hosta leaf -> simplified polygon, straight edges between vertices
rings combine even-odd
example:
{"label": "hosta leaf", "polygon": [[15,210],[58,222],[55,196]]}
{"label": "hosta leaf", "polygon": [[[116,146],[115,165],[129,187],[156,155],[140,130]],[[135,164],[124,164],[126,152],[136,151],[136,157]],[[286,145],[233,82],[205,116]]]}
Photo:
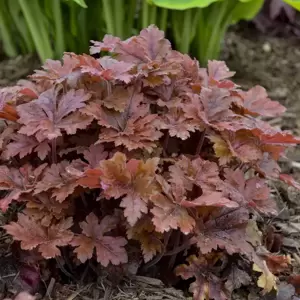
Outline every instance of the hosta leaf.
{"label": "hosta leaf", "polygon": [[158,6],[170,9],[176,9],[183,10],[196,7],[204,7],[208,6],[212,3],[219,1],[220,0],[148,0],[149,3],[154,4]]}

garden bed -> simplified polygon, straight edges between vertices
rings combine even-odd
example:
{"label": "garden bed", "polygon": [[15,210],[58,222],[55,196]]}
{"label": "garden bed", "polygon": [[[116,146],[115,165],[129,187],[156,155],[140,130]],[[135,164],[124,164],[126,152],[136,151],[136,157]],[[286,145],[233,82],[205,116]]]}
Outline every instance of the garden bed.
{"label": "garden bed", "polygon": [[[300,41],[292,37],[286,38],[265,37],[255,31],[238,29],[229,33],[226,40],[226,45],[223,57],[230,69],[237,71],[235,81],[245,88],[249,88],[257,84],[265,87],[268,91],[271,98],[283,102],[288,108],[287,113],[281,118],[273,119],[271,123],[283,129],[291,130],[295,135],[300,135],[300,122],[297,118],[300,114]],[[144,277],[137,277],[126,280],[124,284],[118,287],[112,286],[110,281],[104,278],[100,278],[97,283],[83,287],[79,285],[68,285],[62,286],[52,281],[53,284],[43,287],[53,299],[117,299],[165,300],[185,299],[182,293],[171,288],[165,288],[160,280]],[[293,271],[298,274],[300,270],[300,244],[299,240],[300,234],[300,194],[292,188],[288,188],[282,184],[274,183],[273,190],[281,209],[280,214],[276,218],[265,220],[269,227],[274,226],[277,233],[283,236],[282,245],[282,253],[290,253],[293,259]],[[24,57],[11,60],[0,62],[0,86],[10,85],[29,74],[39,65],[34,57]],[[14,265],[14,260],[10,256],[8,244],[5,235],[1,239],[3,253],[1,266],[7,265],[7,268],[1,268],[0,276],[12,292],[21,288],[18,284],[18,267]],[[288,154],[287,160],[280,162],[285,173],[293,173],[295,178],[300,180],[300,148],[298,147]],[[234,299],[239,300],[250,300],[263,299],[258,293],[258,289],[251,290],[244,289],[237,292]],[[274,296],[264,298],[271,300],[279,299]],[[0,300],[2,294],[6,293],[6,289],[0,292]],[[282,276],[284,289],[285,277]],[[279,298],[283,300],[287,300],[291,298]],[[247,296],[250,292],[252,296]]]}

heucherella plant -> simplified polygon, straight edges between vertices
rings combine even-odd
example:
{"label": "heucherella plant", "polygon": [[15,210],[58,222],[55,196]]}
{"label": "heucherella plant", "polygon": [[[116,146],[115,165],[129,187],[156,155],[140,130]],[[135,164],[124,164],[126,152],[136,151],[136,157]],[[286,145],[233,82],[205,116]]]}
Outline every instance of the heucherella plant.
{"label": "heucherella plant", "polygon": [[[4,211],[13,206],[23,207],[14,220],[3,227],[23,249],[37,252],[45,259],[57,258],[64,254],[76,272],[79,264],[99,264],[103,267],[120,264],[119,274],[128,275],[130,265],[137,262],[140,274],[164,258],[163,271],[174,271],[184,279],[195,278],[190,287],[195,299],[229,300],[234,290],[255,280],[264,293],[276,288],[277,269],[268,262],[274,260],[288,262],[286,257],[258,251],[263,244],[254,216],[265,215],[276,215],[277,209],[268,185],[268,179],[281,180],[299,188],[298,184],[288,174],[281,174],[277,161],[284,153],[287,147],[299,144],[300,140],[288,132],[273,127],[260,118],[277,116],[285,112],[283,105],[269,99],[264,88],[258,85],[245,92],[230,79],[234,75],[222,61],[209,60],[207,69],[199,67],[198,61],[172,49],[170,43],[156,26],[151,26],[125,41],[107,34],[102,41],[93,43],[91,53],[99,55],[100,51],[107,55],[98,58],[84,54],[65,53],[61,61],[49,60],[26,81],[21,81],[17,86],[0,89],[0,117],[5,121],[0,134],[0,208]],[[235,281],[235,274],[239,274],[239,281]],[[169,259],[169,269],[164,266]]]}

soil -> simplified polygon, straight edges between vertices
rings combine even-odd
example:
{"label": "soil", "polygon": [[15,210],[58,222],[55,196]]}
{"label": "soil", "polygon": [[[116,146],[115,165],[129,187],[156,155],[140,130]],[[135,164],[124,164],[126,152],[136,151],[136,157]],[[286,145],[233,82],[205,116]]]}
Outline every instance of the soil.
{"label": "soil", "polygon": [[33,70],[39,67],[39,60],[33,55],[28,55],[24,56],[19,56],[15,58],[4,60],[0,62],[0,87],[2,86],[6,86],[15,84],[19,79],[23,79],[24,78],[28,75],[32,73]]}
{"label": "soil", "polygon": [[[274,125],[286,130],[290,130],[300,137],[300,86],[300,39],[292,36],[282,38],[266,36],[246,26],[240,26],[229,32],[226,37],[222,59],[225,60],[230,69],[236,71],[235,82],[239,84],[246,89],[256,85],[264,86],[273,100],[277,100],[284,104],[288,109],[284,116],[269,121]],[[181,291],[164,287],[160,280],[137,276],[129,279],[118,289],[113,288],[105,281],[99,279],[97,283],[84,287],[72,285],[61,286],[57,283],[53,282],[46,287],[48,295],[53,299],[94,299],[139,300],[186,299]],[[280,212],[276,218],[264,221],[274,232],[282,237],[281,253],[290,254],[292,258],[293,273],[300,273],[300,192],[273,181],[271,184],[274,196],[280,208]],[[0,86],[11,85],[32,72],[32,70],[38,68],[38,60],[32,56],[27,56],[0,62]],[[296,297],[286,296],[291,289],[286,283],[282,282],[279,288],[279,295],[260,296],[257,289],[249,290],[240,290],[232,297],[236,300],[256,300],[260,299],[279,300],[300,299]],[[1,260],[0,279],[0,300],[2,291],[2,283],[6,284],[10,293],[18,290],[17,280],[18,274],[11,258],[6,258],[7,268],[3,268]],[[288,153],[286,159],[279,162],[285,173],[293,173],[293,176],[300,180],[300,146]],[[6,250],[5,237],[0,237],[0,244],[4,244]],[[0,258],[2,251],[0,246]]]}

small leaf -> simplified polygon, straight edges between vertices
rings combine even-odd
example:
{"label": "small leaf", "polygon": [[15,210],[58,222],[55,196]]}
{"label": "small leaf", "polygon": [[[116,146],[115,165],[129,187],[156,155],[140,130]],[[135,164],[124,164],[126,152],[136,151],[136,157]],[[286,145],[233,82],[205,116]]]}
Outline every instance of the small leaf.
{"label": "small leaf", "polygon": [[47,259],[53,258],[61,255],[60,251],[58,247],[63,246],[67,246],[71,241],[73,237],[73,233],[69,229],[73,224],[72,218],[63,219],[59,222],[48,227],[41,226],[39,223],[33,220],[27,216],[19,213],[17,222],[11,222],[10,224],[3,226],[6,230],[8,234],[12,235],[15,240],[21,241],[21,248],[25,250],[31,250],[37,248],[43,257]]}
{"label": "small leaf", "polygon": [[195,280],[190,286],[189,291],[194,294],[194,299],[213,299],[228,300],[222,286],[223,284],[222,280],[218,276],[213,273],[212,267],[215,256],[213,254],[212,257],[198,256],[192,255],[187,258],[187,264],[184,264],[177,267],[175,271],[176,275],[180,275],[184,279],[196,278]]}
{"label": "small leaf", "polygon": [[124,247],[127,243],[126,239],[122,237],[116,237],[104,235],[113,229],[116,224],[116,219],[111,216],[107,216],[102,219],[100,224],[97,217],[92,213],[87,216],[86,221],[79,223],[82,230],[82,234],[75,236],[71,243],[72,247],[73,246],[77,248],[73,251],[77,254],[78,259],[82,262],[84,262],[92,257],[94,249],[95,249],[98,262],[107,267],[109,263],[116,265],[123,263],[127,263],[128,259],[126,251]]}
{"label": "small leaf", "polygon": [[264,264],[265,268],[263,269],[261,269],[258,265],[254,264],[253,267],[253,269],[254,271],[262,273],[258,279],[257,283],[258,287],[263,288],[263,292],[265,293],[269,293],[270,292],[274,289],[275,290],[277,290],[277,286],[276,283],[277,279],[270,271],[267,267],[265,261]]}

